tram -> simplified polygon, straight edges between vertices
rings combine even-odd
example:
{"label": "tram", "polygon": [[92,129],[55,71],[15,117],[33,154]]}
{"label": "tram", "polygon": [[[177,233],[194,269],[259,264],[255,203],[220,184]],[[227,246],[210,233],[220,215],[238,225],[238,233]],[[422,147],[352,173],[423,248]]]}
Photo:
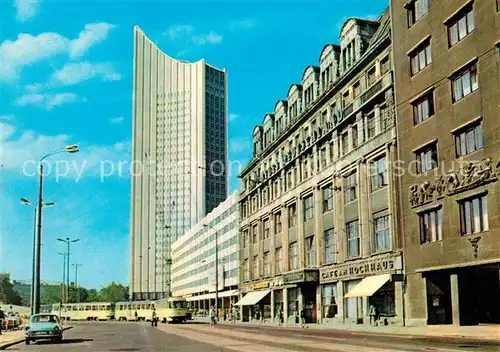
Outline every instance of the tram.
{"label": "tram", "polygon": [[[115,319],[121,321],[137,321],[141,320],[146,321],[151,321],[152,315],[155,308],[155,302],[151,301],[124,301],[122,302],[117,302],[115,305]],[[137,312],[137,317],[135,316]]]}
{"label": "tram", "polygon": [[[52,307],[52,313],[59,315],[62,320],[91,321],[105,321],[114,319],[114,304],[107,302],[88,302],[84,303],[80,303],[54,304]],[[60,307],[62,311],[58,311]]]}
{"label": "tram", "polygon": [[160,299],[155,302],[156,314],[160,322],[165,322],[170,323],[185,322],[187,319],[187,300],[183,297],[171,297],[167,299]]}

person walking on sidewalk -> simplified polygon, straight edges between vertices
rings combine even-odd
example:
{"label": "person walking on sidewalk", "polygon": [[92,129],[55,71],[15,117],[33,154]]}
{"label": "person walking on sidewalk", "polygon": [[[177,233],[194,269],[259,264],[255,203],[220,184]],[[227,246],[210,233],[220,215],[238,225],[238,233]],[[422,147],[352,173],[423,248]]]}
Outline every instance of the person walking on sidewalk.
{"label": "person walking on sidewalk", "polygon": [[3,322],[5,318],[5,315],[2,309],[0,307],[0,335],[2,335],[2,332]]}
{"label": "person walking on sidewalk", "polygon": [[215,327],[216,321],[216,313],[214,308],[213,305],[210,309],[209,315],[210,317],[210,325],[211,327]]}
{"label": "person walking on sidewalk", "polygon": [[153,308],[151,322],[151,326],[154,327],[152,326],[157,326],[157,317],[155,308]]}
{"label": "person walking on sidewalk", "polygon": [[237,312],[235,307],[233,305],[232,312],[232,323],[235,324],[237,319]]}
{"label": "person walking on sidewalk", "polygon": [[300,310],[301,327],[304,328],[305,328],[306,323],[305,320],[306,311],[305,308],[302,308],[301,312]]}

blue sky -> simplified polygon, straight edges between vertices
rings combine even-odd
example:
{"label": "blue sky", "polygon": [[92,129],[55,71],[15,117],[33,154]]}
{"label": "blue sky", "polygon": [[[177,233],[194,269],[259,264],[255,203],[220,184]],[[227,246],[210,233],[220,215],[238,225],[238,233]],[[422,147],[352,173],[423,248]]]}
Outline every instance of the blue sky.
{"label": "blue sky", "polygon": [[[33,230],[33,208],[21,205],[18,198],[36,199],[37,183],[30,160],[37,160],[44,154],[67,144],[78,143],[83,151],[78,156],[60,155],[52,158],[51,171],[45,180],[44,199],[57,204],[44,210],[42,280],[60,281],[62,258],[56,253],[64,251],[64,246],[56,241],[57,237],[81,238],[72,249],[72,262],[82,263],[78,279],[83,286],[98,288],[113,280],[127,284],[128,278],[130,176],[104,166],[109,176],[100,178],[100,160],[108,160],[114,165],[130,162],[133,26],[138,24],[159,47],[173,57],[193,61],[205,57],[209,63],[228,70],[229,132],[229,159],[247,162],[251,153],[251,132],[254,125],[261,123],[264,114],[273,110],[276,100],[284,99],[291,83],[299,83],[305,66],[316,63],[325,43],[338,43],[338,31],[348,17],[375,18],[388,4],[388,0],[270,1],[95,1],[5,0],[1,2],[0,87],[0,271],[10,271],[14,279],[29,279],[31,275],[31,250]],[[240,186],[235,174],[229,181],[231,192]],[[64,159],[70,163],[66,173]]]}

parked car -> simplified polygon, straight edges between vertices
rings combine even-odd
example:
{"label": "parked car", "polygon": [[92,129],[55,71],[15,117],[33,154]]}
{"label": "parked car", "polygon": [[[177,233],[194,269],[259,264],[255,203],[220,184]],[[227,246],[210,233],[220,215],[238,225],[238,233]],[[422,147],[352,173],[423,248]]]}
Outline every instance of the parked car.
{"label": "parked car", "polygon": [[63,335],[63,329],[61,324],[57,315],[51,314],[43,313],[41,314],[36,314],[32,316],[29,323],[25,329],[26,333],[25,338],[25,343],[28,345],[32,341],[43,339],[49,339],[58,342],[62,341]]}

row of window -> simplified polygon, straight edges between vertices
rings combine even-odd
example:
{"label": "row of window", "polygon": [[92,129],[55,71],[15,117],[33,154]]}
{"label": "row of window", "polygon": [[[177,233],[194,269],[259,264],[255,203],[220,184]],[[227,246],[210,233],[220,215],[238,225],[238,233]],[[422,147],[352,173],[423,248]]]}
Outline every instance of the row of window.
{"label": "row of window", "polygon": [[[483,148],[484,146],[482,126],[481,122],[474,122],[456,132],[453,133],[455,144],[455,152],[457,157],[461,157],[467,155]],[[421,148],[415,152],[417,170],[417,173],[422,174],[434,169],[438,167],[438,145],[437,140]]]}
{"label": "row of window", "polygon": [[[484,194],[459,201],[460,233],[462,236],[488,231],[489,227],[487,204],[487,198]],[[443,238],[443,207],[439,207],[424,211],[418,214],[420,227],[420,240],[422,244],[441,241]]]}
{"label": "row of window", "polygon": [[[375,253],[390,250],[391,246],[390,234],[389,215],[383,215],[374,218],[373,225],[374,229],[373,234],[373,247]],[[359,227],[359,219],[346,223],[345,232],[347,244],[347,259],[356,258],[361,255],[361,247]],[[330,264],[336,261],[337,250],[335,240],[336,231],[332,228],[325,231],[323,239],[323,264]],[[268,251],[263,254],[263,269],[261,273],[259,266],[259,259],[258,255],[253,257],[253,279],[260,278],[262,273],[264,277],[271,276],[271,261],[270,252]],[[305,262],[307,267],[314,267],[317,265],[316,260],[316,253],[315,236],[312,234],[305,238]],[[289,243],[288,252],[288,271],[299,269],[299,261],[298,242]],[[283,247],[275,249],[276,273],[280,273],[284,271],[284,266]],[[248,258],[244,263],[244,268],[248,268]],[[250,279],[248,274],[243,274],[246,280]]]}

